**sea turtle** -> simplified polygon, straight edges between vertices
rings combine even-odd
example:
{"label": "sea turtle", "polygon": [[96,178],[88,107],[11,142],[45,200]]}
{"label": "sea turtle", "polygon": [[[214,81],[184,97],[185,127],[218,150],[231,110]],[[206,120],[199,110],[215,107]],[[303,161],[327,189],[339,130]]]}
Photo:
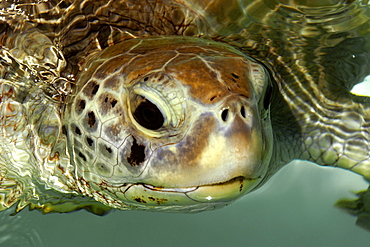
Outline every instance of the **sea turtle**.
{"label": "sea turtle", "polygon": [[[369,140],[370,98],[353,94],[349,91],[369,73],[369,8],[360,1],[348,1],[334,4],[330,1],[306,3],[283,1],[171,0],[67,0],[25,1],[1,1],[0,6],[0,107],[1,134],[0,139],[0,211],[15,206],[16,213],[27,206],[45,212],[67,212],[83,208],[101,215],[111,208],[195,212],[221,207],[259,187],[285,164],[294,159],[310,160],[320,165],[341,167],[370,178]],[[367,201],[365,192],[360,198],[361,202]]]}

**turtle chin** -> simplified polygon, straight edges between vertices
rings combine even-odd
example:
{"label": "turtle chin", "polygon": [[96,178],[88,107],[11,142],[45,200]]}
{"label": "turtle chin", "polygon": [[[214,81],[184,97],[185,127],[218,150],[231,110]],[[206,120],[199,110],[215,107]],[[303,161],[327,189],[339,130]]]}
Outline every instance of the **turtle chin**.
{"label": "turtle chin", "polygon": [[124,194],[124,198],[120,198],[128,202],[133,207],[142,210],[176,212],[197,212],[219,208],[228,205],[236,199],[252,190],[261,180],[261,178],[254,178],[252,179],[239,176],[228,181],[219,183],[193,187],[175,188],[170,188],[158,187],[146,184],[131,184]]}

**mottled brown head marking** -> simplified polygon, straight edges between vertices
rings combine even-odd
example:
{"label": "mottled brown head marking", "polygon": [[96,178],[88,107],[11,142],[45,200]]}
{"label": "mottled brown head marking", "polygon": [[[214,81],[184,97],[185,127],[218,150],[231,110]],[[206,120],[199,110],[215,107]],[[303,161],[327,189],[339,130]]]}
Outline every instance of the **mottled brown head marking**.
{"label": "mottled brown head marking", "polygon": [[97,82],[93,80],[89,81],[89,83],[84,87],[83,91],[86,97],[87,96],[91,101],[98,91],[100,86],[99,86],[98,82]]}
{"label": "mottled brown head marking", "polygon": [[90,128],[93,128],[96,124],[96,120],[95,115],[93,111],[90,111],[87,115],[87,123]]}
{"label": "mottled brown head marking", "polygon": [[93,139],[92,139],[88,137],[86,137],[86,141],[89,147],[92,147],[94,143]]}
{"label": "mottled brown head marking", "polygon": [[107,144],[100,143],[98,146],[98,148],[101,154],[107,158],[110,159],[112,158],[112,152],[113,152],[111,147],[106,145]]}
{"label": "mottled brown head marking", "polygon": [[139,166],[145,159],[145,146],[141,145],[138,144],[134,136],[133,138],[133,143],[132,143],[130,156],[127,158],[127,162],[132,166]]}
{"label": "mottled brown head marking", "polygon": [[234,79],[232,80],[235,81],[236,83],[236,81],[235,79],[238,79],[239,79],[239,76],[237,74],[233,73],[231,75],[233,76],[231,77],[236,78]]}
{"label": "mottled brown head marking", "polygon": [[106,60],[93,75],[100,79],[118,81],[107,77],[111,75],[119,72],[120,76],[126,78],[126,83],[134,80],[141,76],[156,70],[161,70],[181,81],[191,89],[191,94],[203,103],[209,102],[209,99],[217,100],[221,97],[213,97],[216,95],[225,96],[229,91],[246,96],[250,94],[250,90],[248,74],[250,61],[240,54],[226,46],[208,41],[185,38],[181,39],[177,37],[168,39],[156,38],[151,38],[138,40],[134,39],[123,42],[107,49],[101,54],[100,58],[105,59],[111,57],[115,58]]}
{"label": "mottled brown head marking", "polygon": [[115,114],[116,112],[113,113],[112,111],[115,107],[117,104],[118,100],[113,94],[109,93],[104,93],[99,96],[98,101],[100,105],[99,108],[99,113],[103,116],[107,115],[108,114]]}
{"label": "mottled brown head marking", "polygon": [[85,155],[81,152],[78,152],[78,156],[85,162],[87,161],[87,159]]}
{"label": "mottled brown head marking", "polygon": [[79,99],[77,105],[76,103],[76,108],[75,108],[77,113],[80,114],[81,114],[84,109],[85,109],[86,105],[86,101],[83,99]]}
{"label": "mottled brown head marking", "polygon": [[76,126],[75,129],[75,133],[80,136],[82,134],[80,129]]}

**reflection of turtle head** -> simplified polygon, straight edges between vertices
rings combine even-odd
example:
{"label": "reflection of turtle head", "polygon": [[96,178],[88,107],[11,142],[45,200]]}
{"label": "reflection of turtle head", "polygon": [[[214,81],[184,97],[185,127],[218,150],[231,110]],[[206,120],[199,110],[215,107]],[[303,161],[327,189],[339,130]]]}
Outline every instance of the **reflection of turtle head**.
{"label": "reflection of turtle head", "polygon": [[267,83],[264,68],[249,58],[228,46],[194,38],[175,37],[171,38],[134,39],[126,41],[106,49],[89,65],[77,84],[79,91],[71,106],[69,127],[70,151],[76,165],[80,190],[85,194],[94,194],[97,200],[108,203],[118,208],[133,207],[153,209],[182,210],[197,211],[224,205],[246,193],[258,185],[265,174],[271,155],[272,141],[271,129],[268,109],[264,103],[264,97]]}

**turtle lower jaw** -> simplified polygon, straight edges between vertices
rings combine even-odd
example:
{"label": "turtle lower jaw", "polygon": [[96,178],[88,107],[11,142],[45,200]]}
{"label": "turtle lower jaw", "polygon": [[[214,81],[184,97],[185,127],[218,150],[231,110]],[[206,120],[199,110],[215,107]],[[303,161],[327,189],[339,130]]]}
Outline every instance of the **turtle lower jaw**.
{"label": "turtle lower jaw", "polygon": [[241,176],[232,179],[225,182],[207,185],[199,186],[196,190],[186,193],[187,196],[193,200],[199,202],[228,202],[233,201],[242,196],[246,194],[256,187],[261,180],[260,178],[246,178]]}
{"label": "turtle lower jaw", "polygon": [[242,176],[239,176],[224,182],[198,186],[179,188],[180,187],[172,188],[156,187],[156,186],[145,184],[134,184],[129,187],[124,194],[126,200],[130,202],[131,205],[141,210],[162,211],[171,211],[194,212],[209,210],[227,205],[238,198],[248,193],[259,184],[262,179],[260,177],[256,178],[246,178]]}
{"label": "turtle lower jaw", "polygon": [[247,193],[257,185],[256,182],[261,180],[258,178],[246,178],[242,176],[238,176],[225,182],[197,186],[193,187],[177,188],[171,188],[157,187],[150,185],[143,185],[147,188],[154,191],[169,193],[183,193],[195,201],[202,202],[225,201],[235,200],[237,198],[241,195]]}

